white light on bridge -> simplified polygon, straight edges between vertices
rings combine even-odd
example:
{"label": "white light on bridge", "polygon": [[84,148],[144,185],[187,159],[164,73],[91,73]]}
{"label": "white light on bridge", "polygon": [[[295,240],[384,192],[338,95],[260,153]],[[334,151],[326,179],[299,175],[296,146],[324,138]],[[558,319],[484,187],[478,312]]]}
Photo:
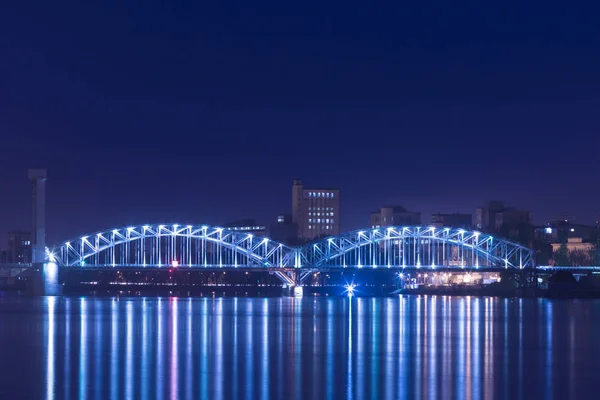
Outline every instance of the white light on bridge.
{"label": "white light on bridge", "polygon": [[356,285],[352,283],[353,284],[347,284],[343,287],[345,287],[345,292],[347,293],[348,297],[352,297],[355,289]]}
{"label": "white light on bridge", "polygon": [[133,227],[129,227],[126,229],[130,232],[134,230],[134,228]]}
{"label": "white light on bridge", "polygon": [[177,268],[179,266],[179,262],[177,260],[173,260],[171,264],[172,264],[172,267]]}

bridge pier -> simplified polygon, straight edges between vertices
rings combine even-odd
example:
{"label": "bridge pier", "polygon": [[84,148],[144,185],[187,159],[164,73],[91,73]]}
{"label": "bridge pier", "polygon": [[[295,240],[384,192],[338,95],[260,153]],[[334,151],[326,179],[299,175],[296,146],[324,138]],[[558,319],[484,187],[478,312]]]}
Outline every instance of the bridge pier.
{"label": "bridge pier", "polygon": [[59,282],[58,275],[58,267],[56,263],[49,262],[51,263],[35,263],[32,268],[32,273],[30,277],[30,293],[34,296],[53,296],[62,295],[62,286]]}

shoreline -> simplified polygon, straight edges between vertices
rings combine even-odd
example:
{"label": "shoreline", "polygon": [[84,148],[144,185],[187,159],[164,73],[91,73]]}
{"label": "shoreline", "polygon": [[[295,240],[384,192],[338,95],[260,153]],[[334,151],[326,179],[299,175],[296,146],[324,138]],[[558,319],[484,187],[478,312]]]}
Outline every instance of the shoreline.
{"label": "shoreline", "polygon": [[[394,286],[357,286],[353,294],[354,297],[389,297],[431,295],[464,297],[465,296],[515,298],[583,299],[600,299],[600,288],[574,284],[572,285],[558,285],[552,286],[547,289],[533,288],[507,288],[484,286],[473,287],[457,286],[433,287],[424,287],[409,289],[399,289]],[[143,287],[132,285],[91,287],[87,285],[62,286],[61,296],[84,296],[105,297],[124,296],[149,297],[295,297],[289,288],[279,286],[203,286]],[[340,286],[304,286],[302,297],[348,297],[346,289]],[[10,297],[14,295],[26,297],[37,297],[25,288],[0,286],[0,297]]]}

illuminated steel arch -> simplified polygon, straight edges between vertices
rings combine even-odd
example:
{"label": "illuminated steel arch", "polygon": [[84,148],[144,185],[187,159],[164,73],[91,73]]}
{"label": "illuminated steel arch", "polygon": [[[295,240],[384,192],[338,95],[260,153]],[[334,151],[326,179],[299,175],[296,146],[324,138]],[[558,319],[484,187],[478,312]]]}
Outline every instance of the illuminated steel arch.
{"label": "illuminated steel arch", "polygon": [[121,266],[128,267],[161,267],[165,266],[226,268],[237,267],[260,267],[264,268],[285,267],[290,265],[291,249],[285,245],[263,237],[258,237],[248,233],[204,225],[161,224],[153,225],[133,226],[90,234],[64,243],[48,252],[48,259],[62,266],[78,266],[101,267]]}
{"label": "illuminated steel arch", "polygon": [[534,254],[532,250],[517,243],[478,232],[460,229],[419,226],[396,226],[350,232],[337,236],[323,239],[305,246],[301,252],[301,264],[315,269],[326,267],[369,267],[374,268],[389,267],[434,268],[438,267],[451,268],[522,268],[534,266]]}

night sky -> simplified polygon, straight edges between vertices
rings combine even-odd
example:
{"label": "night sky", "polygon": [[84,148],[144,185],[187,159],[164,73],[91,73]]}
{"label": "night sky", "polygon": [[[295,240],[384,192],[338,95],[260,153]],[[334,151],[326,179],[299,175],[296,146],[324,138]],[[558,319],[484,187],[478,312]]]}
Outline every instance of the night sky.
{"label": "night sky", "polygon": [[0,3],[0,248],[9,229],[29,228],[31,204],[27,168],[48,168],[47,201],[48,242],[52,243],[84,233],[137,223],[168,222],[220,224],[240,218],[256,218],[265,224],[291,209],[291,180],[300,178],[308,185],[340,188],[342,231],[368,226],[369,212],[389,203],[422,212],[427,223],[432,212],[472,212],[486,200],[498,199],[532,211],[537,224],[564,213],[574,216],[578,222],[591,223],[600,213],[598,184],[600,173],[600,11],[572,2],[517,2],[421,2],[393,9],[367,2],[171,2],[5,0]]}

